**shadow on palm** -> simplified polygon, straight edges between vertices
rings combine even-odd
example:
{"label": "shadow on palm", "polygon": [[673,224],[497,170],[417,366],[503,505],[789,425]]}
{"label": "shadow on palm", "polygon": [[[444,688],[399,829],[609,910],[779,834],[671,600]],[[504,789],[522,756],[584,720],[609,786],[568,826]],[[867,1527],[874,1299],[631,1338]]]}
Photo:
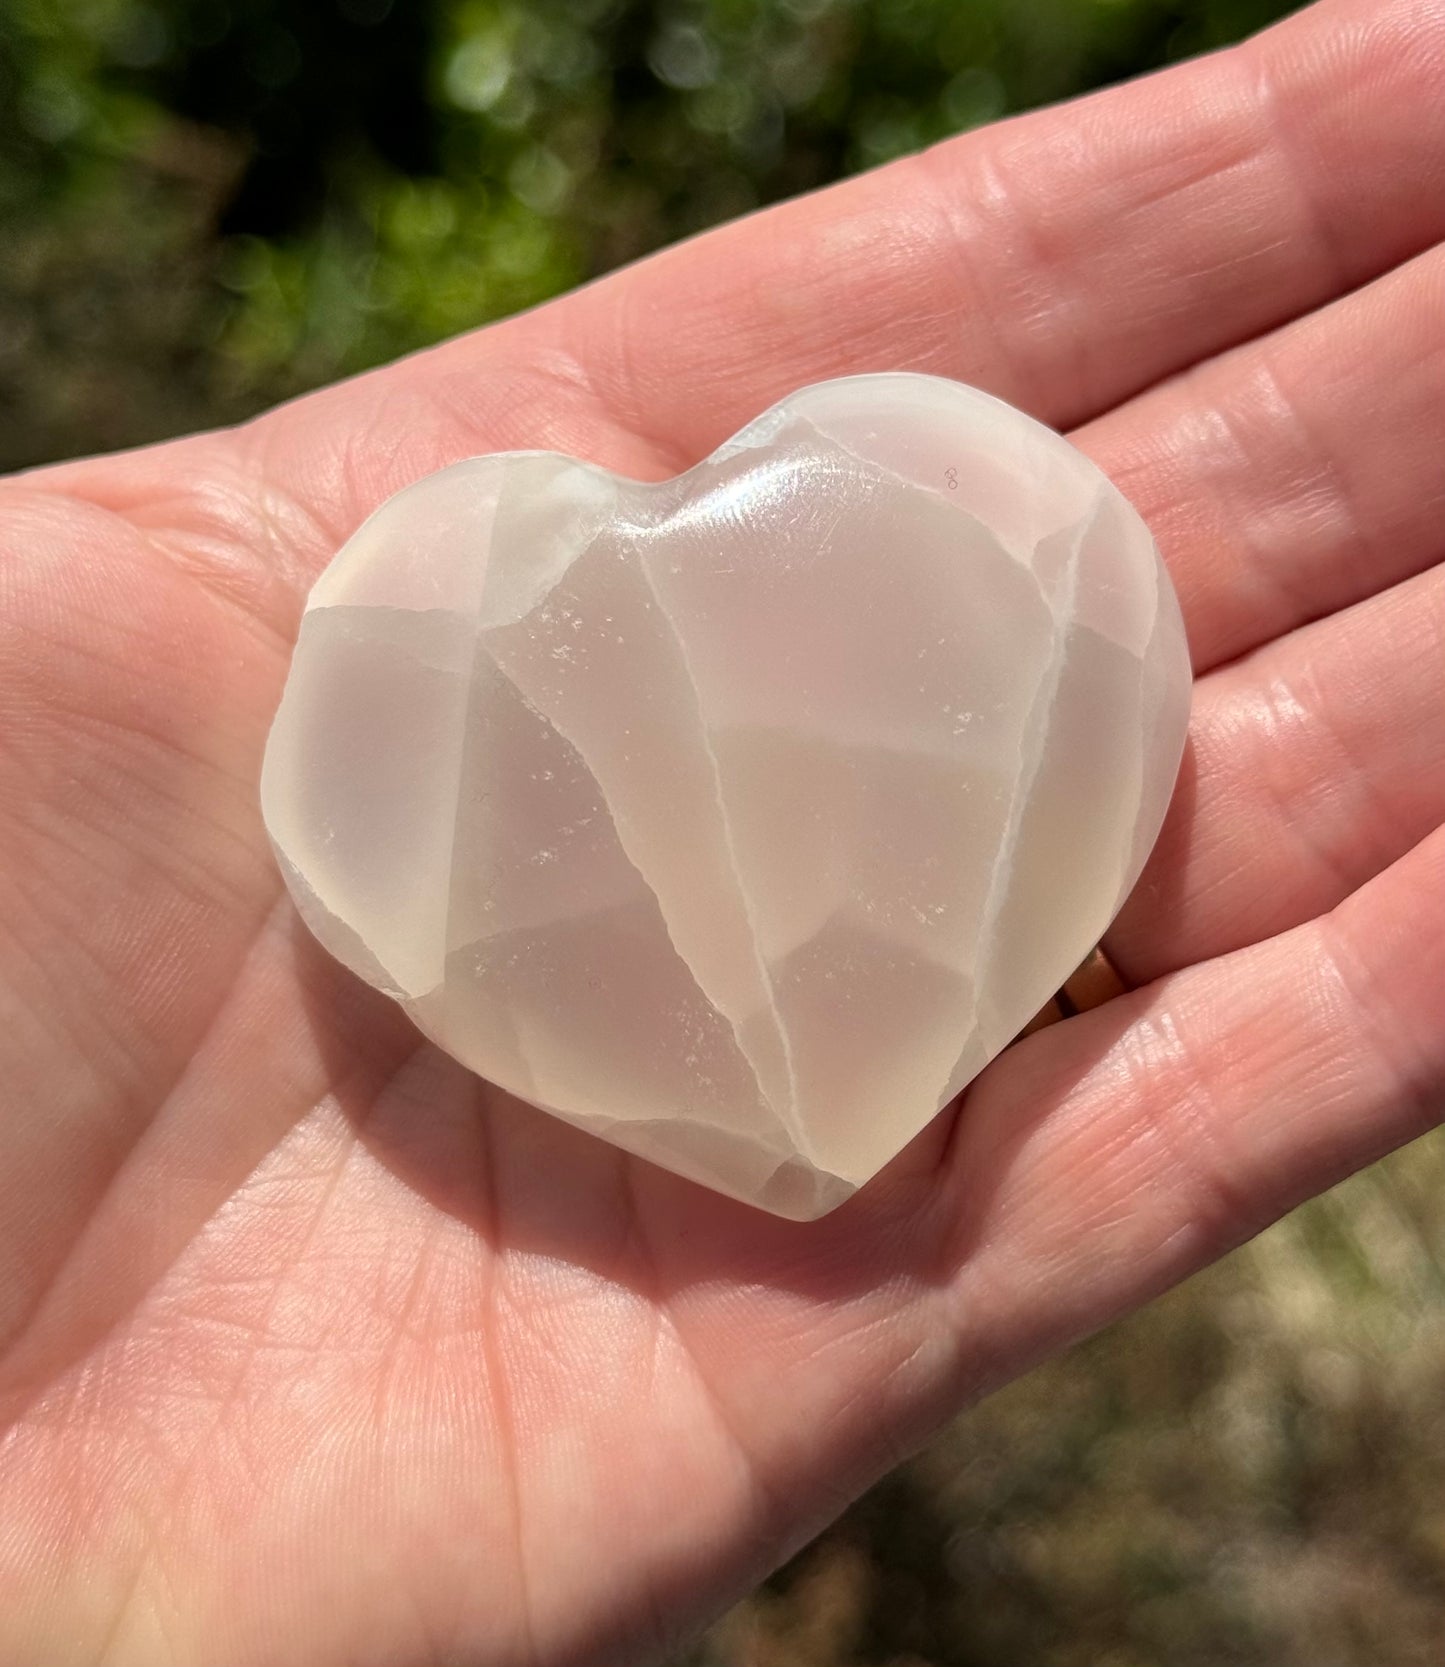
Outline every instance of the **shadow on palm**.
{"label": "shadow on palm", "polygon": [[[877,1178],[835,1211],[813,1223],[785,1220],[707,1190],[585,1133],[477,1077],[423,1037],[395,1004],[332,961],[296,917],[290,929],[297,979],[341,1109],[370,1153],[430,1207],[465,1225],[485,1254],[507,1253],[565,1263],[664,1306],[692,1286],[730,1293],[770,1287],[823,1308],[886,1292],[891,1303],[949,1286],[991,1228],[992,1205],[1022,1153],[1048,1138],[1051,1115],[1128,1030],[1138,998],[1029,1038],[989,1068],[987,1096],[968,1092],[919,1133]],[[1151,881],[1151,906],[1165,915],[1180,905],[1180,869]],[[1196,767],[1187,748],[1172,818],[1188,817]]]}

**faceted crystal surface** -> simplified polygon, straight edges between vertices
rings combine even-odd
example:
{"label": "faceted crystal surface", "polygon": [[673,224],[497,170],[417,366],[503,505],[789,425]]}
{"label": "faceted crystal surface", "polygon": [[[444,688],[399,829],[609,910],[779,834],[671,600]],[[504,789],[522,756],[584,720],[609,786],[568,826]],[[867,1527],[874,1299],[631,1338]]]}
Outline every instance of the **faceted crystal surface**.
{"label": "faceted crystal surface", "polygon": [[263,811],[288,883],[311,930],[336,957],[402,1002],[424,1033],[494,1083],[643,1157],[777,1213],[806,1218],[826,1212],[872,1176],[1015,1035],[1097,941],[1137,877],[1171,795],[1186,726],[1191,674],[1177,603],[1147,528],[1118,491],[1068,442],[997,399],[941,379],[897,373],[821,383],[787,398],[681,477],[642,485],[557,454],[480,456],[425,478],[388,501],[337,554],[312,591],[263,769]]}

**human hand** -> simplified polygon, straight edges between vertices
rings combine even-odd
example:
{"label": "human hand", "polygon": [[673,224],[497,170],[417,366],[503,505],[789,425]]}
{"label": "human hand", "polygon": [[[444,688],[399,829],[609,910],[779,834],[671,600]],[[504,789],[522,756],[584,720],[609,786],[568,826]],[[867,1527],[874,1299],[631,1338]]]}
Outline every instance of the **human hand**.
{"label": "human hand", "polygon": [[[1302,1199],[1428,1126],[1445,1102],[1445,111],[1445,7],[1440,0],[1337,0],[1232,53],[989,130],[691,243],[547,308],[281,409],[240,430],[26,475],[0,491],[0,1660],[18,1665],[578,1663],[651,1658],[748,1586],[954,1409],[1178,1280]],[[310,943],[283,895],[256,810],[259,761],[307,585],[339,542],[390,491],[468,453],[548,445],[645,477],[674,473],[797,384],[873,368],[918,368],[977,382],[1062,427],[1116,479],[1155,528],[1180,590],[1198,673],[1190,751],[1164,835],[1108,946],[1137,990],[1012,1048],[869,1189],[821,1223],[784,1223],[698,1190],[510,1100],[450,1064]]]}

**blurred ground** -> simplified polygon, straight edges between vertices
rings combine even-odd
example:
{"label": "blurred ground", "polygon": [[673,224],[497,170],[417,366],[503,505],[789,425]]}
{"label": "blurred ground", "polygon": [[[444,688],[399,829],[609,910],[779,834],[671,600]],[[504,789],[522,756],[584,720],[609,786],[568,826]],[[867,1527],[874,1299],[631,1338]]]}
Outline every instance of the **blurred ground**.
{"label": "blurred ground", "polygon": [[[2,0],[0,11],[0,469],[128,444],[243,416],[289,394],[510,311],[696,228],[994,117],[1229,40],[1290,7],[1274,0],[399,0]],[[1445,1665],[1445,1221],[1445,1133],[1420,1143],[1301,1212],[1192,1283],[964,1416],[714,1630],[678,1667],[1434,1667]]]}

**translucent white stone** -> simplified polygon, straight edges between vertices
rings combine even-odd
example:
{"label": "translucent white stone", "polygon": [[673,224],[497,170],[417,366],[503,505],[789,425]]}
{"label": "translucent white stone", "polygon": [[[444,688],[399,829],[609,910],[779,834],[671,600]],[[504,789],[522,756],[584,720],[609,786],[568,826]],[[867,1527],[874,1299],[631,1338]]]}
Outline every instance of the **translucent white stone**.
{"label": "translucent white stone", "polygon": [[1135,881],[1165,812],[1183,747],[1191,674],[1177,603],[1146,526],[1106,478],[1061,437],[993,397],[945,380],[898,373],[824,382],[787,398],[682,477],[641,485],[554,453],[481,456],[426,478],[389,500],[340,551],[313,589],[264,764],[263,811],[286,877],[309,927],[336,957],[399,1001],[442,1048],[506,1089],[659,1164],[782,1215],[816,1217],[870,1178],[1017,1033],[1096,943]]}

